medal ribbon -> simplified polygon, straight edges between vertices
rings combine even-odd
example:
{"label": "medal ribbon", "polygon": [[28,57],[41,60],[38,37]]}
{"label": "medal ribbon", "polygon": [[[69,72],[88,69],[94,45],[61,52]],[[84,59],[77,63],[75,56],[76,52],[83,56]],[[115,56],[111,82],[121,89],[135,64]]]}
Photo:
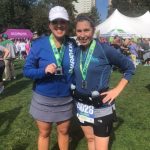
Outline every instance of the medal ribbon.
{"label": "medal ribbon", "polygon": [[93,40],[90,46],[85,60],[84,65],[82,63],[83,57],[82,56],[82,52],[81,50],[80,57],[80,69],[82,76],[83,80],[85,80],[87,75],[87,72],[91,59],[93,53],[96,45],[96,41],[94,40]]}
{"label": "medal ribbon", "polygon": [[64,54],[64,45],[62,44],[60,51],[60,53],[56,47],[52,33],[49,38],[50,43],[52,47],[52,48],[56,61],[58,67],[59,67],[63,66],[61,65],[62,63],[63,58]]}

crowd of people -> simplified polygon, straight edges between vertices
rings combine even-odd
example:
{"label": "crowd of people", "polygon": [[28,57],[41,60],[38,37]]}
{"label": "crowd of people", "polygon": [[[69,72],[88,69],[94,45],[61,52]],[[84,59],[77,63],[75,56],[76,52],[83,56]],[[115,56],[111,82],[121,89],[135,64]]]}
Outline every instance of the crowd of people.
{"label": "crowd of people", "polygon": [[[27,54],[28,55],[31,45],[31,41],[28,39],[9,39],[7,34],[4,33],[0,35],[0,39],[1,53],[0,52],[1,68],[0,75],[1,79],[0,80],[5,81],[10,81],[16,79],[16,75],[15,71],[14,62],[15,59],[26,59]],[[0,93],[2,93],[4,89],[4,85],[0,85]],[[8,55],[5,55],[4,53],[6,50],[7,49],[9,51]],[[4,52],[1,51],[5,50],[4,51]]]}
{"label": "crowd of people", "polygon": [[142,64],[145,66],[150,66],[150,39],[146,38],[125,38],[119,37],[117,34],[116,36],[107,38],[103,37],[100,37],[100,41],[102,42],[106,42],[108,43],[116,49],[116,50],[125,55],[130,59],[132,60],[135,66],[135,67],[139,64],[141,63]]}
{"label": "crowd of people", "polygon": [[16,57],[19,59],[25,59],[29,52],[31,44],[31,41],[28,39],[17,39],[19,40],[15,40],[14,43],[14,44],[16,48]]}
{"label": "crowd of people", "polygon": [[[25,60],[23,71],[24,76],[33,80],[32,98],[29,112],[30,112],[36,123],[39,131],[38,138],[38,150],[48,150],[51,144],[51,135],[53,122],[56,124],[58,143],[60,150],[69,150],[69,129],[72,117],[75,116],[86,138],[88,150],[108,150],[109,141],[113,126],[113,122],[116,121],[116,114],[115,101],[118,96],[124,89],[130,80],[135,71],[137,61],[140,57],[140,52],[143,53],[142,57],[146,54],[145,51],[149,49],[150,44],[148,39],[144,39],[139,42],[134,39],[122,39],[118,36],[108,39],[102,37],[98,38],[93,38],[95,27],[94,22],[85,14],[79,14],[76,18],[75,24],[76,40],[68,37],[69,16],[66,9],[60,6],[54,6],[49,13],[49,28],[51,32],[50,36],[43,36],[32,42],[32,47],[29,40],[18,40],[13,42],[7,39],[8,38],[5,34],[1,36],[0,49],[0,87],[2,92],[4,88],[2,77],[5,65],[5,80],[16,79],[13,62],[15,58],[21,59]],[[115,87],[111,89],[109,87],[109,80],[113,66],[116,66],[122,70],[123,76]],[[145,64],[149,65],[148,58],[144,57]]]}

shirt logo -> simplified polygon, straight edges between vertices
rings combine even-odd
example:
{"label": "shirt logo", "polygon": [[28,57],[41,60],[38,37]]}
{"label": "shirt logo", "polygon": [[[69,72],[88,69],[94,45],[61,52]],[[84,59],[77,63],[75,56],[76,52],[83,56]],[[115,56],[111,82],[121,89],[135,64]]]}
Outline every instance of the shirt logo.
{"label": "shirt logo", "polygon": [[69,43],[69,52],[70,64],[69,73],[73,73],[74,66],[75,62],[74,56],[72,43]]}
{"label": "shirt logo", "polygon": [[99,124],[100,123],[104,122],[102,120],[98,120]]}

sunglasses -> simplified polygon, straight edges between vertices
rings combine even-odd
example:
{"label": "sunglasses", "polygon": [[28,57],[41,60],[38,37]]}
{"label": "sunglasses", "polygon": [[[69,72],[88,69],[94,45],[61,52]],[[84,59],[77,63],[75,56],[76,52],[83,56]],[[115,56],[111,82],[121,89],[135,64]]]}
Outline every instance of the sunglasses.
{"label": "sunglasses", "polygon": [[52,24],[55,25],[60,24],[64,25],[68,22],[67,21],[62,19],[59,19],[51,21]]}

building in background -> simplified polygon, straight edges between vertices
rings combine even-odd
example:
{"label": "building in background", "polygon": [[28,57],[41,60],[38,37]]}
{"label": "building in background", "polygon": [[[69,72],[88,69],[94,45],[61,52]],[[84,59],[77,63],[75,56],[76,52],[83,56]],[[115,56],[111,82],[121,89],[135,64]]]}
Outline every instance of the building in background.
{"label": "building in background", "polygon": [[109,6],[113,5],[112,4],[112,0],[109,0],[108,3]]}
{"label": "building in background", "polygon": [[74,5],[77,12],[76,16],[77,15],[80,13],[86,13],[90,11],[93,6],[95,6],[95,0],[78,0],[77,4],[76,2],[73,2]]}

